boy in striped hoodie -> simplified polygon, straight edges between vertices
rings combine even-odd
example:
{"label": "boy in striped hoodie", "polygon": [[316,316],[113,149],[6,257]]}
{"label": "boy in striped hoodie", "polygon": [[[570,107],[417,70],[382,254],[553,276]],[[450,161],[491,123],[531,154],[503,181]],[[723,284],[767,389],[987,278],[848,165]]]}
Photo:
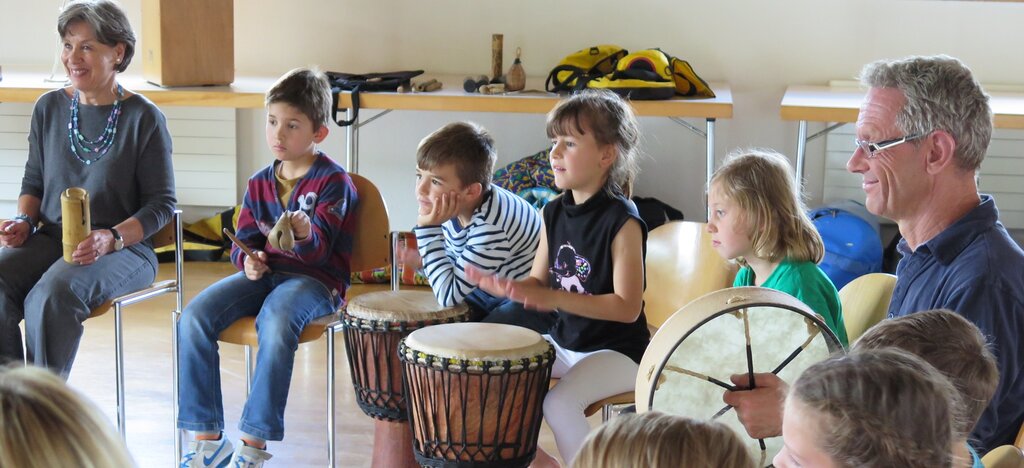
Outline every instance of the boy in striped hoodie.
{"label": "boy in striped hoodie", "polygon": [[[203,290],[185,309],[179,321],[181,374],[178,427],[195,432],[195,439],[181,462],[181,467],[234,466],[259,467],[271,456],[266,450],[266,441],[284,439],[284,413],[299,336],[304,327],[316,318],[336,312],[349,285],[349,263],[355,227],[353,214],[357,201],[354,185],[345,170],[317,148],[327,135],[332,98],[326,77],[319,71],[298,68],[284,75],[267,93],[266,139],[276,161],[250,177],[239,218],[237,238],[255,252],[255,259],[233,246],[230,259],[240,271]],[[240,318],[255,315],[259,343],[252,388],[239,423],[242,438],[235,449],[222,432],[224,426],[217,346],[219,333]],[[270,242],[269,233],[281,219],[284,228],[293,230],[294,243]]]}
{"label": "boy in striped hoodie", "polygon": [[418,147],[415,191],[418,204],[417,225],[414,230],[424,270],[439,304],[449,306],[465,301],[470,308],[470,320],[520,325],[545,334],[554,322],[554,313],[527,311],[519,304],[503,298],[495,298],[467,279],[465,267],[470,266],[488,274],[519,280],[529,275],[539,241],[541,216],[527,201],[508,191],[490,183],[496,157],[493,139],[485,129],[473,123],[457,122],[445,126],[425,138]]}

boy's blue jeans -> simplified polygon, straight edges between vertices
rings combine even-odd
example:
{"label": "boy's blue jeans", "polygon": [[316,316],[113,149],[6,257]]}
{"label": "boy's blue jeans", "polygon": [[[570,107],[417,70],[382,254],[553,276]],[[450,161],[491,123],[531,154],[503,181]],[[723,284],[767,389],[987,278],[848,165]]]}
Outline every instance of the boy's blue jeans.
{"label": "boy's blue jeans", "polygon": [[266,273],[260,280],[251,281],[240,272],[219,281],[196,296],[185,309],[178,323],[179,337],[180,380],[178,428],[195,431],[220,431],[224,428],[218,345],[219,333],[240,318],[255,315],[259,346],[257,353],[251,393],[245,404],[239,427],[244,433],[267,440],[282,440],[284,435],[284,414],[299,336],[304,327],[314,319],[335,312],[340,301],[319,281],[303,275],[283,273]]}

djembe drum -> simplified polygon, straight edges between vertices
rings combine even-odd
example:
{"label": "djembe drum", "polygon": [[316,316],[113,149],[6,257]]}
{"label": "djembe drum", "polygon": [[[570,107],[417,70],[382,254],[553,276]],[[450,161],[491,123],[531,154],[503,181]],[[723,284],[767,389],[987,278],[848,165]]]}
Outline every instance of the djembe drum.
{"label": "djembe drum", "polygon": [[542,404],[548,388],[554,355],[553,347],[534,331],[517,326],[485,323],[459,323],[434,326],[415,331],[402,341],[400,347],[408,393],[410,424],[412,428],[414,454],[419,465],[431,467],[469,467],[488,468],[528,466],[536,454],[537,441],[542,420]]}
{"label": "djembe drum", "polygon": [[800,301],[780,291],[756,287],[742,287],[717,291],[698,298],[677,311],[656,333],[642,358],[636,384],[636,403],[638,412],[654,410],[700,419],[715,419],[733,428],[748,444],[756,461],[760,458],[762,467],[769,464],[782,445],[781,438],[750,439],[732,408],[721,401],[726,390],[741,391],[749,388],[737,388],[729,381],[732,374],[774,373],[786,382],[793,382],[804,369],[836,352],[844,352],[841,344],[821,318]]}
{"label": "djembe drum", "polygon": [[413,331],[431,325],[466,321],[468,307],[464,303],[448,308],[440,306],[431,292],[423,291],[381,291],[356,296],[349,302],[343,315],[343,326],[345,333],[345,342],[357,403],[366,414],[376,419],[390,421],[402,421],[407,420],[405,398],[402,381],[402,364],[399,358],[398,349],[400,340]]}

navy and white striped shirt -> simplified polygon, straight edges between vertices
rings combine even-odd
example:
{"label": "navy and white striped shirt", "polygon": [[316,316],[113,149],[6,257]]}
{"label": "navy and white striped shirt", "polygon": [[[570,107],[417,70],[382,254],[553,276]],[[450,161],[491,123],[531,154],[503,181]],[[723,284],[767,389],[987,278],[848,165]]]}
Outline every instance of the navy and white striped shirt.
{"label": "navy and white striped shirt", "polygon": [[424,269],[439,304],[449,307],[462,302],[477,287],[466,279],[465,266],[471,265],[487,273],[518,280],[529,276],[539,241],[541,218],[537,210],[522,198],[503,188],[493,185],[466,227],[461,226],[456,217],[439,226],[418,226],[414,228],[419,252],[422,257]]}

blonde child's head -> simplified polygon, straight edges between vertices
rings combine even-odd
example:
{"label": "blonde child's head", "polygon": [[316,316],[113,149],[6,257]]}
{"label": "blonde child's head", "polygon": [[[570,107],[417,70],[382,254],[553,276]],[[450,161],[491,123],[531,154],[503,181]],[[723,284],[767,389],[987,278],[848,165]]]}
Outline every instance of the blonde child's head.
{"label": "blonde child's head", "polygon": [[920,312],[882,322],[868,330],[854,345],[857,350],[897,348],[923,359],[948,378],[958,393],[959,399],[957,433],[960,439],[967,439],[997,389],[999,378],[997,363],[985,337],[976,325],[953,311],[941,309]]}
{"label": "blonde child's head", "polygon": [[[788,159],[780,153],[766,149],[745,149],[731,152],[721,167],[715,171],[708,188],[709,205],[714,200],[729,200],[739,210],[737,223],[750,240],[751,246],[750,254],[758,258],[774,262],[787,258],[797,261],[820,262],[824,254],[824,247],[822,239],[806,214],[806,208],[799,197]],[[745,266],[746,260],[739,256],[738,261]]]}
{"label": "blonde child's head", "polygon": [[572,464],[573,468],[608,468],[631,467],[667,468],[686,467],[753,468],[754,462],[747,449],[733,430],[720,423],[712,421],[701,421],[654,411],[641,414],[621,416],[606,423],[588,436]]}
{"label": "blonde child's head", "polygon": [[639,155],[639,124],[631,106],[620,96],[608,90],[584,90],[573,94],[557,103],[547,116],[546,132],[549,138],[573,136],[578,137],[591,136],[600,149],[610,148],[614,151],[613,159],[608,166],[603,186],[604,190],[630,196],[635,179],[639,171],[638,161]]}
{"label": "blonde child's head", "polygon": [[792,386],[786,401],[783,425],[784,449],[775,457],[774,466],[784,468],[803,465],[842,468],[865,467],[950,467],[952,462],[951,448],[954,438],[956,392],[948,380],[928,363],[904,351],[893,349],[853,351],[847,355],[837,355],[807,368]]}
{"label": "blonde child's head", "polygon": [[0,466],[7,467],[33,468],[70,466],[92,468],[129,467],[134,465],[123,443],[115,434],[109,424],[92,404],[70,389],[59,377],[44,369],[33,367],[0,367]]}

